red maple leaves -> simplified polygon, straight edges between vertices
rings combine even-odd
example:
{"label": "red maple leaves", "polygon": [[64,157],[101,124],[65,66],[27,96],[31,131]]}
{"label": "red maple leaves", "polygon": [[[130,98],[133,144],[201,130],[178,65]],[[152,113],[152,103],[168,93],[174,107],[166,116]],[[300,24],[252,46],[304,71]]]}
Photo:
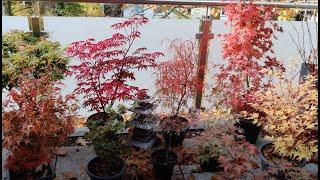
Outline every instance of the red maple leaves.
{"label": "red maple leaves", "polygon": [[196,74],[196,67],[197,59],[194,48],[195,48],[193,42],[189,41],[184,41],[179,39],[175,39],[170,43],[169,49],[173,51],[174,55],[173,59],[164,62],[159,64],[157,68],[157,76],[156,83],[157,91],[164,106],[171,108],[172,112],[172,115],[177,115],[182,108],[187,105],[187,101],[193,97],[195,93],[196,88],[198,88]]}
{"label": "red maple leaves", "polygon": [[3,121],[3,128],[4,140],[3,145],[9,152],[8,158],[6,163],[6,167],[16,172],[23,172],[33,170],[39,166],[50,162],[55,147],[59,146],[73,130],[73,125],[75,114],[77,107],[73,101],[74,99],[72,95],[64,97],[60,94],[60,88],[57,87],[57,83],[53,83],[47,75],[37,79],[22,77],[19,81],[19,87],[15,88],[9,91],[8,98],[3,105],[4,111],[2,115]]}
{"label": "red maple leaves", "polygon": [[[253,100],[251,93],[268,86],[268,83],[263,83],[266,73],[261,70],[264,69],[275,70],[275,69],[284,71],[284,68],[280,62],[274,57],[269,56],[273,53],[272,46],[272,37],[276,38],[274,35],[274,31],[283,31],[276,23],[268,22],[274,14],[271,7],[258,6],[251,3],[249,4],[239,3],[226,6],[225,11],[228,19],[227,23],[231,28],[231,32],[227,34],[223,35],[224,39],[223,48],[223,57],[227,62],[227,64],[220,66],[220,71],[217,77],[217,88],[222,90],[228,96],[225,103],[230,104],[234,111],[239,111],[244,110],[247,103]],[[269,26],[270,23],[273,26]]]}
{"label": "red maple leaves", "polygon": [[67,50],[67,54],[78,59],[81,64],[71,66],[71,70],[67,75],[74,75],[77,81],[76,93],[84,94],[84,105],[89,107],[97,112],[104,111],[107,106],[112,107],[112,106],[116,100],[132,99],[141,94],[145,93],[146,89],[139,89],[138,87],[127,84],[130,81],[134,81],[135,77],[134,70],[145,70],[148,68],[156,66],[155,60],[164,54],[157,52],[148,53],[146,48],[142,47],[132,51],[132,45],[141,35],[139,27],[147,23],[148,19],[142,16],[134,16],[122,22],[112,25],[111,27],[117,30],[124,30],[125,34],[121,33],[115,33],[109,38],[97,42],[93,39],[89,39],[85,41],[74,42]]}

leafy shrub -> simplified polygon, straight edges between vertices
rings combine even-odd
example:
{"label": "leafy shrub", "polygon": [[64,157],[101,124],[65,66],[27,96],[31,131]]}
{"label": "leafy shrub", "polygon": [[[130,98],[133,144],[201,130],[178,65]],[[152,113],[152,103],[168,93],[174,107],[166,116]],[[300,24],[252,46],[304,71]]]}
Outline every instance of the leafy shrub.
{"label": "leafy shrub", "polygon": [[257,148],[253,145],[245,141],[245,139],[241,131],[234,126],[234,122],[230,120],[226,120],[217,122],[209,126],[203,134],[196,139],[199,145],[199,155],[198,155],[200,162],[208,162],[210,158],[217,158],[220,165],[218,166],[223,167],[224,171],[216,176],[229,179],[237,179],[241,178],[244,174],[248,173],[255,169],[259,167],[259,163],[257,162],[258,156],[258,152]]}
{"label": "leafy shrub", "polygon": [[104,125],[94,126],[93,128],[87,135],[91,141],[93,146],[94,150],[99,157],[109,166],[113,166],[112,165],[116,159],[112,157],[120,155],[126,152],[125,148],[122,143],[119,133],[125,126],[123,123],[115,119],[111,119],[103,124]]}
{"label": "leafy shrub", "polygon": [[22,74],[24,69],[28,68],[28,69],[32,68],[33,69],[32,73],[34,78],[39,78],[45,74],[50,74],[52,80],[58,80],[62,79],[65,71],[66,71],[69,60],[68,58],[64,56],[64,53],[60,47],[59,43],[50,41],[43,38],[37,38],[30,34],[26,32],[18,31],[12,31],[7,33],[2,36],[2,88],[10,89],[18,85],[17,82]]}
{"label": "leafy shrub", "polygon": [[4,136],[3,147],[9,151],[6,167],[12,171],[24,174],[34,180],[33,174],[36,168],[46,163],[49,164],[51,160],[55,148],[63,143],[66,139],[67,135],[73,132],[73,125],[75,118],[75,112],[77,108],[72,94],[64,97],[60,93],[60,89],[55,82],[54,84],[48,75],[44,75],[38,79],[23,76],[18,81],[20,88],[14,88],[9,92],[8,97],[3,104],[2,123]]}
{"label": "leafy shrub", "polygon": [[218,92],[223,92],[224,96],[221,100],[227,105],[235,112],[239,112],[247,108],[248,102],[253,101],[252,94],[259,89],[267,88],[270,81],[264,82],[266,75],[264,70],[280,70],[284,71],[284,68],[280,62],[273,56],[272,41],[275,31],[282,31],[282,28],[275,23],[268,20],[271,20],[274,14],[271,7],[254,5],[252,2],[248,3],[241,2],[236,4],[231,4],[225,7],[225,11],[227,18],[227,25],[231,27],[231,32],[223,35],[223,58],[226,62],[226,64],[219,65],[219,72],[216,78],[217,84],[214,90]]}
{"label": "leafy shrub", "polygon": [[[111,108],[107,108],[106,111],[107,117],[109,121],[122,121],[122,114],[126,113],[125,112],[125,108],[124,105],[119,105],[117,111],[115,111],[115,110]],[[106,123],[105,122],[104,120],[91,120],[93,121],[88,121],[87,123],[87,127],[90,129],[92,129],[98,126],[102,126]]]}
{"label": "leafy shrub", "polygon": [[174,56],[173,59],[160,63],[157,68],[157,77],[156,81],[157,93],[161,102],[164,107],[170,108],[172,115],[178,115],[181,109],[187,106],[187,101],[194,97],[195,91],[197,87],[196,70],[197,58],[195,52],[195,46],[192,41],[176,39],[169,43],[171,43],[168,49],[172,51]]}
{"label": "leafy shrub", "polygon": [[194,97],[195,92],[196,88],[198,88],[197,84],[196,73],[196,66],[197,60],[195,52],[195,46],[192,41],[176,39],[170,42],[169,50],[173,51],[173,59],[160,63],[157,68],[157,75],[156,84],[157,92],[156,92],[163,107],[169,108],[171,111],[171,117],[167,117],[163,118],[162,127],[163,130],[174,131],[178,131],[185,128],[188,126],[188,122],[180,121],[183,119],[177,117],[177,116],[181,110],[188,106],[187,102]]}
{"label": "leafy shrub", "polygon": [[291,163],[283,159],[276,161],[277,166],[272,167],[268,167],[267,169],[256,174],[255,177],[257,179],[287,179],[306,180],[314,180],[318,178],[311,174],[311,172],[306,169],[302,167],[297,167],[295,166]]}
{"label": "leafy shrub", "polygon": [[318,111],[318,92],[315,86],[316,76],[308,76],[306,81],[302,84],[296,85],[294,83],[283,78],[277,83],[276,83],[266,91],[257,91],[254,95],[256,99],[255,103],[251,104],[254,108],[265,113],[266,115],[262,117],[255,113],[251,115],[254,120],[254,122],[262,126],[268,136],[266,138],[272,141],[274,145],[275,151],[279,155],[296,159],[301,160],[304,158],[308,160],[312,157],[313,154],[318,152],[317,144],[318,122],[317,109]]}
{"label": "leafy shrub", "polygon": [[146,91],[146,89],[141,89],[135,86],[129,85],[128,81],[132,81],[135,80],[134,70],[144,70],[156,66],[155,60],[163,54],[159,52],[147,53],[147,49],[143,47],[132,51],[132,45],[141,35],[139,28],[148,22],[148,19],[142,16],[134,16],[123,22],[112,25],[115,30],[125,30],[126,34],[118,33],[113,34],[112,37],[96,42],[92,39],[72,43],[67,50],[68,55],[77,58],[80,62],[80,64],[72,66],[69,74],[75,76],[77,83],[77,87],[74,91],[78,94],[84,94],[84,106],[89,108],[98,112],[105,112],[108,105],[111,109],[116,100],[133,99]]}

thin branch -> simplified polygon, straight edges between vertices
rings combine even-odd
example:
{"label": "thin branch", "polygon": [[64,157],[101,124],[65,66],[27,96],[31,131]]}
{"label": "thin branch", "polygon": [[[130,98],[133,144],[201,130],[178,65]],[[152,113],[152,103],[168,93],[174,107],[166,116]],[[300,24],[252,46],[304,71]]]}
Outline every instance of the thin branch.
{"label": "thin branch", "polygon": [[162,17],[160,18],[167,18],[175,9],[181,7],[179,6],[175,6],[177,7],[172,7],[170,11],[169,11]]}
{"label": "thin branch", "polygon": [[133,16],[138,15],[145,12],[146,11],[150,9],[151,9],[152,6],[151,6],[147,8],[142,10],[142,11],[139,12],[134,14],[135,15],[131,15]]}

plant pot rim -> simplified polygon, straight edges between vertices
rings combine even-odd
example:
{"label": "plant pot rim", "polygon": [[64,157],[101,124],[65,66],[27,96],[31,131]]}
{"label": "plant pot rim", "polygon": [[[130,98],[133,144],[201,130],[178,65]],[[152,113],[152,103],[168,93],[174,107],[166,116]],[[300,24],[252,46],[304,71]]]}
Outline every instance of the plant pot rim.
{"label": "plant pot rim", "polygon": [[126,162],[124,159],[118,156],[114,156],[123,162],[123,165],[121,170],[118,174],[111,176],[98,176],[90,172],[88,167],[90,163],[91,162],[94,160],[99,159],[101,158],[98,156],[97,156],[93,158],[89,161],[89,163],[87,163],[86,170],[87,174],[91,177],[94,177],[95,179],[99,179],[103,180],[108,179],[118,178],[120,176],[125,173],[127,167]]}
{"label": "plant pot rim", "polygon": [[[160,125],[163,133],[164,132],[181,132],[189,130],[190,126],[189,120],[187,118],[177,115],[175,116],[165,116],[161,118]],[[161,121],[166,121],[163,119],[171,118],[173,117],[180,117],[178,118],[184,119],[184,124],[185,122],[186,127],[179,129],[171,130],[173,128],[164,128],[162,127],[164,122]],[[170,130],[166,130],[166,129],[170,129]]]}
{"label": "plant pot rim", "polygon": [[160,132],[165,133],[175,133],[179,132],[179,133],[183,132],[187,132],[190,128],[190,126],[189,126],[185,128],[180,130],[170,130],[172,131],[168,130],[163,130]]}
{"label": "plant pot rim", "polygon": [[168,150],[166,149],[161,148],[163,149],[158,149],[154,151],[151,155],[151,159],[152,163],[159,165],[174,165],[178,162],[177,161],[178,158],[176,153],[170,150],[168,151],[170,156],[170,154],[172,154],[175,160],[173,161],[167,161],[172,163],[166,163],[168,164],[156,162],[153,157],[154,157],[155,154],[159,152],[166,151]]}

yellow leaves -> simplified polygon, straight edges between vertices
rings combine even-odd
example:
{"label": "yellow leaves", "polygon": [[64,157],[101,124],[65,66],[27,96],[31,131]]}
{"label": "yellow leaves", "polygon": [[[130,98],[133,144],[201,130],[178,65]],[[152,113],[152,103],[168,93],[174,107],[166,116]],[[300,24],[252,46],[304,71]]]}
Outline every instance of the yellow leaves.
{"label": "yellow leaves", "polygon": [[210,14],[214,17],[219,17],[220,16],[221,8],[212,8],[210,12]]}
{"label": "yellow leaves", "polygon": [[312,129],[316,126],[315,125],[313,122],[312,124],[308,124],[306,128],[307,129]]}
{"label": "yellow leaves", "polygon": [[266,129],[271,130],[277,129],[276,128],[276,126],[274,125],[268,125],[267,124]]}
{"label": "yellow leaves", "polygon": [[296,10],[294,9],[280,9],[279,12],[278,20],[288,21],[289,20],[293,20],[295,15],[296,15]]}
{"label": "yellow leaves", "polygon": [[[286,79],[282,79],[264,91],[258,91],[253,95],[258,99],[258,103],[251,104],[252,107],[259,111],[264,113],[267,117],[258,117],[256,113],[250,114],[247,112],[242,112],[243,115],[248,115],[253,119],[254,123],[261,124],[266,131],[268,135],[266,139],[271,140],[274,144],[275,150],[279,155],[288,157],[288,156],[299,159],[307,158],[306,159],[311,157],[313,153],[318,151],[317,146],[317,141],[315,133],[318,125],[317,118],[317,113],[318,93],[314,86],[314,82],[317,78],[313,76],[308,76],[306,82],[302,84],[296,84]],[[274,76],[275,72],[269,70],[267,75]]]}

